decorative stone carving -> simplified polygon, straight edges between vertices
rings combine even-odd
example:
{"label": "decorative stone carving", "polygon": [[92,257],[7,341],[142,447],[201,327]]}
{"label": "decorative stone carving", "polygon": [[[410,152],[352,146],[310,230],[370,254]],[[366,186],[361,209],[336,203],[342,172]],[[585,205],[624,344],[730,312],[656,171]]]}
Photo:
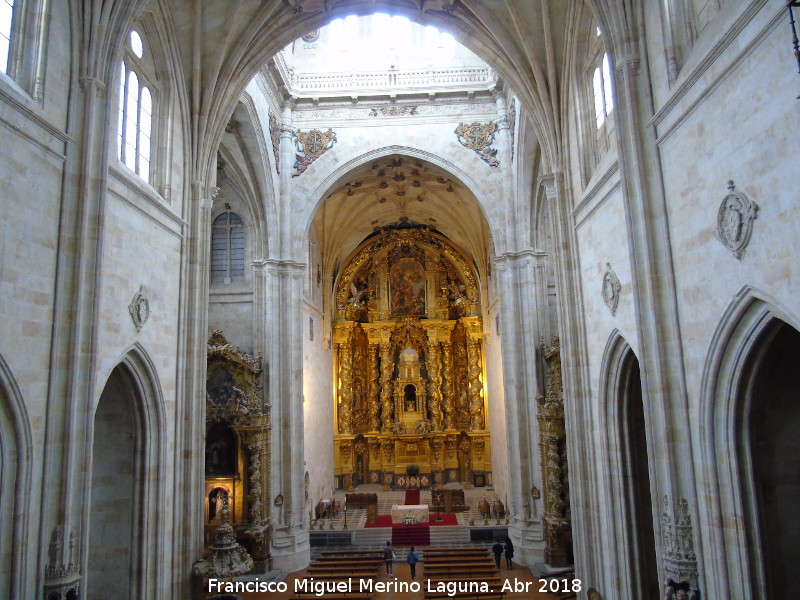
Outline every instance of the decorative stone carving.
{"label": "decorative stone carving", "polygon": [[129,313],[136,328],[137,332],[141,330],[150,315],[150,308],[149,301],[145,293],[144,287],[141,285],[139,290],[134,296],[128,307]]}
{"label": "decorative stone carving", "polygon": [[313,162],[321,156],[337,142],[336,134],[329,128],[327,132],[316,129],[306,132],[298,131],[295,138],[296,150],[296,162],[294,166],[296,172],[291,175],[294,177],[301,175],[308,167]]}
{"label": "decorative stone carving", "polygon": [[75,559],[76,538],[74,530],[70,529],[67,553],[62,554],[63,534],[64,526],[55,526],[52,531],[48,552],[48,561],[45,568],[45,574],[44,589],[46,598],[57,597],[57,598],[80,597],[80,587],[81,579],[79,563]]}
{"label": "decorative stone carving", "polygon": [[382,116],[395,116],[418,115],[418,106],[403,106],[389,105],[370,109],[369,116],[373,117]]}
{"label": "decorative stone carving", "polygon": [[604,303],[614,317],[617,310],[619,302],[621,286],[620,282],[615,273],[611,268],[610,263],[606,263],[606,271],[604,272],[601,293]]}
{"label": "decorative stone carving", "polygon": [[458,126],[454,132],[457,136],[459,142],[465,147],[476,152],[481,159],[491,166],[495,167],[499,166],[499,162],[496,157],[497,150],[491,147],[495,139],[494,135],[497,130],[497,123],[489,123],[483,124],[476,122],[469,125],[462,123]]}
{"label": "decorative stone carving", "polygon": [[280,174],[280,125],[276,114],[269,112],[269,130],[276,167],[276,172]]}
{"label": "decorative stone carving", "polygon": [[[672,506],[667,495],[662,498],[662,543],[664,567],[664,575],[667,580],[665,591],[665,598],[686,599],[692,597],[699,598],[697,561],[693,540],[693,531],[687,499],[681,498],[675,507]],[[694,592],[695,596],[689,594]]]}
{"label": "decorative stone carving", "polygon": [[199,561],[193,566],[193,571],[196,576],[206,578],[226,578],[244,574],[250,572],[254,566],[253,560],[245,549],[237,542],[233,528],[229,522],[230,512],[226,499],[220,513],[222,524],[218,527],[214,541],[210,546],[213,553],[209,559]]}
{"label": "decorative stone carving", "polygon": [[728,187],[729,192],[723,200],[718,210],[716,236],[719,241],[732,253],[734,257],[741,260],[752,235],[753,227],[753,222],[757,217],[758,205],[743,193],[735,191],[734,181],[728,180]]}

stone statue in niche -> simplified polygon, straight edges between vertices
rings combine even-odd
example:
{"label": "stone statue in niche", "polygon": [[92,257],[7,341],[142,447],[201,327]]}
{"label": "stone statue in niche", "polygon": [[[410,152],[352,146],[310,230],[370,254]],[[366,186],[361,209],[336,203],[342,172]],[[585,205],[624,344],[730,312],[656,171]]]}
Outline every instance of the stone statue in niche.
{"label": "stone statue in niche", "polygon": [[215,521],[223,507],[228,504],[228,494],[227,490],[221,487],[218,487],[213,489],[209,495],[209,522]]}

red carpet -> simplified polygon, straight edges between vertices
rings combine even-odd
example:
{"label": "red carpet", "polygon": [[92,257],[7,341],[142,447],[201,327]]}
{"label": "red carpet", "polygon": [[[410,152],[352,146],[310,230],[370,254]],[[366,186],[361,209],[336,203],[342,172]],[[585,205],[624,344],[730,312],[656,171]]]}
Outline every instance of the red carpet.
{"label": "red carpet", "polygon": [[415,505],[420,504],[420,490],[405,490],[405,497],[404,504],[409,505]]}
{"label": "red carpet", "polygon": [[374,527],[391,527],[394,529],[420,529],[438,525],[454,526],[458,525],[456,515],[451,513],[447,514],[441,514],[442,521],[437,521],[436,513],[431,513],[427,524],[405,525],[401,523],[395,525],[391,521],[391,515],[378,515],[376,524],[365,524],[365,528]]}

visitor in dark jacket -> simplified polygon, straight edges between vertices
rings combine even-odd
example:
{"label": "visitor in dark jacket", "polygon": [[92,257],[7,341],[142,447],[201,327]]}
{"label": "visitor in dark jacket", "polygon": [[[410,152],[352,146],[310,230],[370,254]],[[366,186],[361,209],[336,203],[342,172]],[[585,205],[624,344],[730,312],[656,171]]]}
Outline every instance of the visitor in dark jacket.
{"label": "visitor in dark jacket", "polygon": [[492,551],[494,555],[496,566],[497,571],[499,571],[501,562],[501,556],[504,550],[504,546],[498,538],[492,548]]}
{"label": "visitor in dark jacket", "polygon": [[506,559],[507,569],[513,569],[512,559],[514,555],[514,550],[513,543],[508,536],[505,541],[504,550],[504,554]]}

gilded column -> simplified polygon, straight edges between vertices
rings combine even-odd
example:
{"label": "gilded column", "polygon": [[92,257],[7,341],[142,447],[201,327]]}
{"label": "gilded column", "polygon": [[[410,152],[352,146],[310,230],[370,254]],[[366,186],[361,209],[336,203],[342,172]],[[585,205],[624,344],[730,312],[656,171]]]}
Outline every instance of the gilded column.
{"label": "gilded column", "polygon": [[433,431],[442,431],[443,416],[441,406],[442,402],[441,381],[441,357],[439,343],[437,338],[434,332],[429,332],[428,345],[427,367],[429,383],[429,404],[431,416],[431,424]]}
{"label": "gilded column", "polygon": [[391,349],[389,335],[382,337],[380,344],[380,396],[382,411],[382,426],[384,432],[389,432],[391,429],[393,413],[392,406],[392,395],[390,386],[393,368],[393,364],[391,360]]}
{"label": "gilded column", "polygon": [[352,336],[353,322],[336,323],[335,338],[339,369],[337,388],[338,431],[342,434],[351,434],[353,429],[353,349]]}
{"label": "gilded column", "polygon": [[377,433],[380,429],[380,419],[379,415],[380,411],[379,379],[378,356],[378,351],[379,345],[371,340],[368,346],[369,358],[369,404],[368,408],[369,428],[371,433]]}
{"label": "gilded column", "polygon": [[452,374],[452,364],[451,343],[448,335],[448,339],[442,342],[442,347],[444,374],[442,388],[442,394],[443,430],[454,430],[454,419]]}
{"label": "gilded column", "polygon": [[467,375],[469,410],[471,430],[480,430],[484,428],[485,422],[482,392],[481,373],[480,336],[480,326],[477,318],[471,317],[462,320],[467,328]]}

